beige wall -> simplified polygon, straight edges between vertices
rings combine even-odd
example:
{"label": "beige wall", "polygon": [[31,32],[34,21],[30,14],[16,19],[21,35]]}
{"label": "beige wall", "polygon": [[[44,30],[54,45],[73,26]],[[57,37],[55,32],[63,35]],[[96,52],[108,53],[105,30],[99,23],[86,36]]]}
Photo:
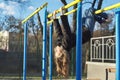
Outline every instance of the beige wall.
{"label": "beige wall", "polygon": [[[91,79],[100,80],[106,80],[106,71],[105,73],[106,68],[115,68],[116,64],[115,66],[115,63],[108,63],[94,62],[88,62],[86,63],[87,65],[87,79]],[[108,73],[108,80],[115,80],[115,73]]]}

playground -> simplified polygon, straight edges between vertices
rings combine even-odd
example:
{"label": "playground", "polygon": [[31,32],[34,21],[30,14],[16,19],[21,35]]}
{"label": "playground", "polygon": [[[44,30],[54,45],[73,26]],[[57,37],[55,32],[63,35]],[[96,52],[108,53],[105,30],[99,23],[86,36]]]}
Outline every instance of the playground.
{"label": "playground", "polygon": [[[110,5],[106,7],[102,7],[102,5],[105,5],[104,0],[94,0],[90,1],[84,0],[74,0],[70,2],[65,4],[57,9],[53,11],[49,10],[49,2],[45,1],[46,2],[36,9],[26,17],[24,19],[18,20],[10,16],[8,19],[7,25],[12,28],[9,30],[5,27],[3,31],[0,26],[0,63],[0,80],[119,80],[120,78],[120,51],[120,31],[119,33],[120,27],[120,0],[118,3]],[[64,63],[63,53],[61,57],[57,57],[64,51],[69,54],[66,58],[65,66]],[[62,27],[63,34],[64,37],[59,36],[60,32],[59,27]],[[68,30],[64,31],[63,30],[67,26],[72,30],[71,33]],[[59,47],[61,44],[64,50],[60,52]],[[75,35],[75,39],[72,35],[72,31]],[[88,8],[86,9],[83,8],[87,5]],[[54,22],[58,19],[58,23]],[[59,60],[63,62],[56,62]],[[62,17],[66,17],[63,20]],[[70,46],[74,44],[76,46]],[[58,70],[59,66],[61,70]],[[74,21],[71,23],[72,19]],[[96,29],[97,30],[93,30],[93,28]],[[58,48],[58,54],[57,49],[54,48]],[[88,6],[89,3],[90,9]],[[67,67],[67,69],[63,69]],[[2,19],[1,22],[2,25]],[[0,6],[1,8],[1,3]],[[67,39],[66,37],[67,34]],[[57,47],[56,46],[57,43]]]}

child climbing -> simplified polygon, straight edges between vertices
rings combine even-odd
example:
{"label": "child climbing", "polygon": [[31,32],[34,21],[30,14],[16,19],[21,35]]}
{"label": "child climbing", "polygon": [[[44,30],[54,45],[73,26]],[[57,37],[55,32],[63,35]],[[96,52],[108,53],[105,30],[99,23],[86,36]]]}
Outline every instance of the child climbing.
{"label": "child climbing", "polygon": [[[76,43],[76,34],[71,32],[71,30],[69,24],[68,19],[66,15],[61,15],[60,17],[62,24],[62,25],[61,27],[57,18],[56,20],[56,15],[54,12],[53,17],[54,15],[53,25],[55,30],[56,36],[57,42],[56,40],[56,45],[54,49],[54,53],[56,68],[56,72],[57,70],[58,74],[65,76],[63,77],[68,77],[69,73],[69,70],[70,56],[71,58],[70,54],[71,56],[70,52],[73,47],[75,47]],[[83,24],[82,28],[83,28],[82,34],[83,34],[82,38],[82,42],[83,44],[89,41],[92,36],[93,31],[94,29],[95,21],[100,22],[98,23],[102,23],[108,21],[107,18],[108,20],[108,15],[105,13],[97,14],[99,15],[93,14],[95,13],[95,9],[94,8],[90,8],[86,10],[85,11],[85,12],[82,18],[82,26]]]}

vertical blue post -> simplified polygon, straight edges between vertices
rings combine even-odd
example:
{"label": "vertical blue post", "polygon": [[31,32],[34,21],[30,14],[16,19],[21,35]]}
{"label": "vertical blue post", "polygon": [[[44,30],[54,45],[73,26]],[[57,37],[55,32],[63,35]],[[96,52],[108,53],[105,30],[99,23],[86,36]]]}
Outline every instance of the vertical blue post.
{"label": "vertical blue post", "polygon": [[76,36],[77,34],[76,41],[76,80],[81,80],[82,78],[82,3],[81,1],[78,5],[77,16],[77,31]]}
{"label": "vertical blue post", "polygon": [[43,33],[43,48],[42,61],[42,80],[46,80],[46,49],[47,51],[46,47],[47,43],[46,45],[47,41],[46,43],[47,35],[47,7],[45,7],[45,11],[44,20]]}
{"label": "vertical blue post", "polygon": [[27,62],[27,38],[28,26],[26,22],[26,25],[24,27],[24,49],[23,62],[23,80],[26,80],[26,72],[27,68],[26,70],[27,66],[26,68]]}
{"label": "vertical blue post", "polygon": [[52,80],[52,34],[53,30],[52,32],[53,28],[52,30],[53,26],[52,23],[49,28],[49,56],[50,54],[49,59],[49,80]]}
{"label": "vertical blue post", "polygon": [[116,80],[120,80],[120,7],[116,12]]}

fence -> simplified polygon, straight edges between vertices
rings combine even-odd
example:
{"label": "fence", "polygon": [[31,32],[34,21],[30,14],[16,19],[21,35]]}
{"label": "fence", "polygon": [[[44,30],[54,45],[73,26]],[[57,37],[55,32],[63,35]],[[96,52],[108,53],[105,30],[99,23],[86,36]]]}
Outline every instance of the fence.
{"label": "fence", "polygon": [[93,61],[108,62],[115,62],[116,56],[115,52],[116,54],[115,49],[115,36],[107,36],[103,37],[99,37],[91,38],[91,46],[90,44],[91,47],[90,60]]}

